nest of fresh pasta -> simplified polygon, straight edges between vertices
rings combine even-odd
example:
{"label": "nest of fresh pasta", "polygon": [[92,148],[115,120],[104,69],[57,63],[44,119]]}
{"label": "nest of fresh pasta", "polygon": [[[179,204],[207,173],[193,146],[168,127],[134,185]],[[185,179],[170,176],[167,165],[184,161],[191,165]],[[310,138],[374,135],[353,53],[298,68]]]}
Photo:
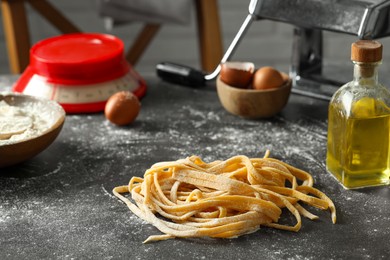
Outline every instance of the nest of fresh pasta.
{"label": "nest of fresh pasta", "polygon": [[[304,208],[303,204],[330,211],[332,222],[336,223],[336,211],[333,202],[321,191],[313,187],[313,179],[310,174],[279,160],[269,157],[268,150],[264,158],[249,158],[245,156],[235,156],[224,161],[219,160],[208,163],[204,162],[200,157],[194,156],[170,162],[158,162],[146,171],[143,178],[133,176],[127,186],[114,187],[113,194],[123,201],[134,214],[153,225],[164,234],[151,236],[143,242],[148,242],[169,239],[177,237],[188,238],[196,237],[233,238],[256,231],[263,226],[292,231],[299,231],[302,225],[301,216],[314,220],[319,218]],[[295,221],[292,225],[280,223],[282,210],[287,211],[294,217]],[[131,194],[130,200],[126,194]]]}

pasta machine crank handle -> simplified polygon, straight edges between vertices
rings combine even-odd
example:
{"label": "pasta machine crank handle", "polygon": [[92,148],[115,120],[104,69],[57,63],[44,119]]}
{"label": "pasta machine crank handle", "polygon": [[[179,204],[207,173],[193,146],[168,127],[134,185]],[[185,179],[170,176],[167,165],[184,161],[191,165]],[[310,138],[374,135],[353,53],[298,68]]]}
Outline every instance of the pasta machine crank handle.
{"label": "pasta machine crank handle", "polygon": [[[219,64],[212,73],[208,74],[190,67],[174,63],[166,62],[161,62],[156,67],[157,75],[162,79],[166,81],[183,85],[195,87],[201,86],[205,86],[207,81],[211,81],[215,79],[219,74],[221,69],[221,65]],[[223,63],[229,60],[251,24],[256,18],[253,14],[248,14],[236,35],[222,58],[220,63]]]}

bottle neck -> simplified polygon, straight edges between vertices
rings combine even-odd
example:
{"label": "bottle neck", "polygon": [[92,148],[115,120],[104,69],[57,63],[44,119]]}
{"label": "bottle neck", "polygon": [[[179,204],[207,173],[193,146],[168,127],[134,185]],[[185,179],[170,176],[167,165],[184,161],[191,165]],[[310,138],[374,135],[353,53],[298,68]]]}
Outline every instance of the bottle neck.
{"label": "bottle neck", "polygon": [[374,85],[378,84],[378,66],[380,62],[371,63],[355,62],[354,60],[354,80],[353,80],[355,84],[364,85]]}

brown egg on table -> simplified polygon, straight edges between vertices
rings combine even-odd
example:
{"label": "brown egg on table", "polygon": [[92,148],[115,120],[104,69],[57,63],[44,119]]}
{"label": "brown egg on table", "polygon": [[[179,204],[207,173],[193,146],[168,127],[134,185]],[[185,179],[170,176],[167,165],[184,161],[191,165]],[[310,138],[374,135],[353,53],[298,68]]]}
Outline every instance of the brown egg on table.
{"label": "brown egg on table", "polygon": [[253,63],[249,62],[225,62],[221,64],[220,79],[225,83],[232,86],[239,88],[247,88],[252,80],[253,75],[255,67]]}
{"label": "brown egg on table", "polygon": [[264,67],[260,68],[254,73],[252,84],[253,89],[263,90],[277,88],[283,85],[286,80],[280,72],[274,68],[269,66]]}
{"label": "brown egg on table", "polygon": [[139,113],[141,105],[138,99],[132,92],[128,91],[122,91],[116,93],[109,98],[105,106],[105,111],[104,109],[105,116],[110,122],[116,125],[121,126],[127,125],[131,123],[135,120]]}

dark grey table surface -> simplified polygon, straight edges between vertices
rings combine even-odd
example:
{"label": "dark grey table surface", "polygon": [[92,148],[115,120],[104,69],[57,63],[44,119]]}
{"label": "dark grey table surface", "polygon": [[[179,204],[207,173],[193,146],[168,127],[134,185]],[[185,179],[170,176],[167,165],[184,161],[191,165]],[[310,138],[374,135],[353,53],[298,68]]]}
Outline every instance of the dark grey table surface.
{"label": "dark grey table surface", "polygon": [[[288,104],[282,112],[274,118],[265,120],[249,120],[230,115],[221,106],[214,88],[194,89],[164,83],[151,76],[148,80],[148,94],[142,101],[142,111],[134,124],[126,127],[117,127],[106,121],[102,113],[85,115],[68,115],[63,130],[51,146],[33,159],[16,166],[0,169],[0,259],[234,259],[390,259],[390,186],[356,190],[345,190],[325,170],[327,114],[327,102],[295,95],[291,96]],[[112,195],[113,187],[126,184],[132,176],[143,176],[145,170],[155,162],[180,159],[190,155],[198,155],[207,161],[222,159],[241,154],[251,157],[262,157],[266,149],[270,149],[272,156],[310,172],[314,176],[315,186],[326,193],[336,203],[338,223],[332,225],[329,213],[311,209],[321,217],[316,222],[304,218],[302,229],[297,233],[266,228],[252,234],[233,239],[177,239],[145,244],[141,243],[150,235],[160,234],[156,228],[140,220]]]}

